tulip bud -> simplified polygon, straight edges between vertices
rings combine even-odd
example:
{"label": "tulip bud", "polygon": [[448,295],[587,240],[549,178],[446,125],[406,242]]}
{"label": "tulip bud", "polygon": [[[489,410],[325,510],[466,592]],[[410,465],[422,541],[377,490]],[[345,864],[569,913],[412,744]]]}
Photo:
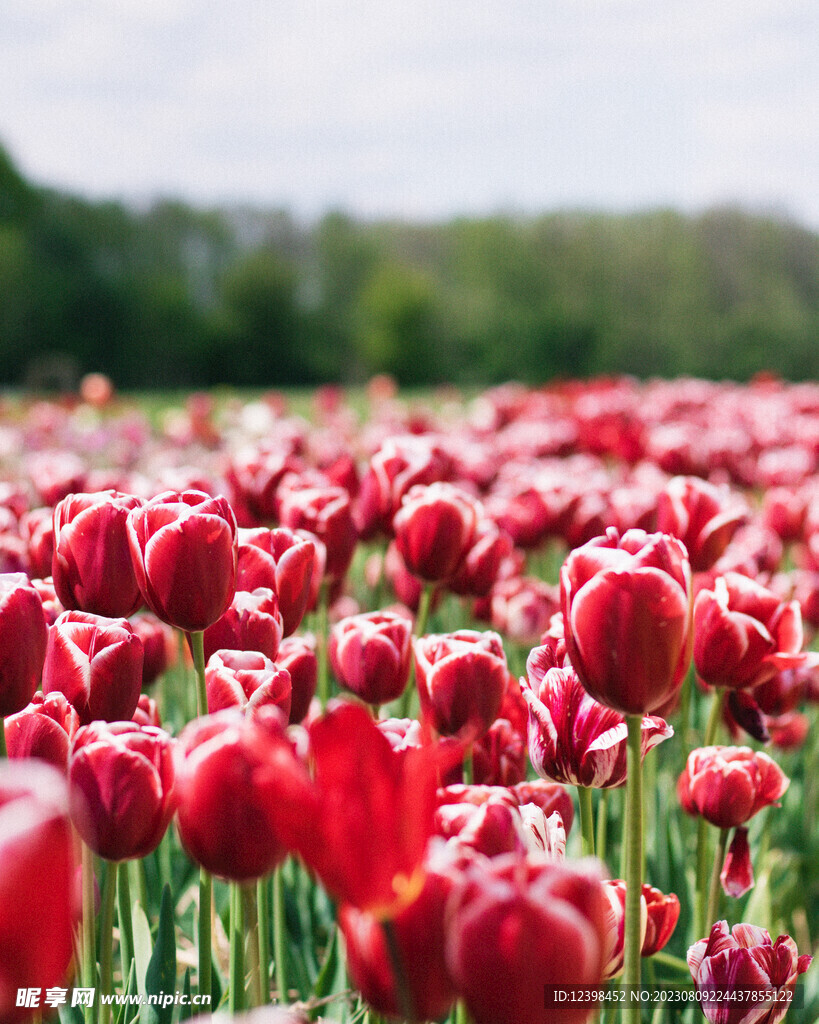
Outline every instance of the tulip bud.
{"label": "tulip bud", "polygon": [[311,593],[311,582],[316,559],[316,543],[306,531],[296,531],[283,527],[273,530],[260,529],[239,531],[237,590],[253,591],[258,587],[267,587],[274,590],[277,596],[283,623],[283,636],[289,636],[294,633],[303,619]]}
{"label": "tulip bud", "polygon": [[390,612],[377,611],[351,616],[340,620],[332,629],[329,645],[330,664],[340,684],[368,703],[378,705],[389,702],[399,697],[407,685],[410,663],[412,622],[409,618]]}
{"label": "tulip bud", "polygon": [[71,750],[68,771],[72,820],[84,841],[98,855],[112,861],[143,858],[156,849],[165,833],[175,810],[173,747],[175,741],[161,729],[123,721],[111,723],[96,721],[77,731]]}
{"label": "tulip bud", "polygon": [[46,650],[47,628],[40,598],[24,573],[0,574],[0,719],[24,709],[32,698],[42,674]]}
{"label": "tulip bud", "polygon": [[78,714],[61,692],[55,691],[44,696],[41,692],[35,693],[29,705],[21,711],[5,719],[5,736],[9,758],[22,758],[35,757],[47,761],[62,772],[66,773],[70,744],[80,724]]}
{"label": "tulip bud", "polygon": [[743,501],[726,489],[721,489],[710,483],[697,477],[677,477],[671,479],[657,498],[657,528],[659,532],[677,537],[682,541],[688,553],[693,573],[710,569],[719,558],[738,529],[748,519],[748,511]]}
{"label": "tulip bud", "polygon": [[680,802],[687,813],[701,816],[714,825],[722,829],[743,825],[761,809],[777,802],[788,788],[789,780],[775,762],[766,754],[746,747],[727,747],[713,746],[693,750],[689,755],[684,769],[678,780],[677,789]]}
{"label": "tulip bud", "polygon": [[316,691],[318,668],[315,637],[311,634],[285,638],[280,646],[276,662],[277,667],[286,671],[290,674],[292,689],[291,696],[290,725],[302,722],[306,716]]}
{"label": "tulip bud", "polygon": [[281,494],[280,515],[282,525],[295,530],[306,530],[316,535],[326,546],[326,573],[332,580],[341,580],[345,575],[351,562],[357,541],[357,534],[353,519],[350,495],[344,488],[333,486],[312,486],[293,482]]}
{"label": "tulip bud", "polygon": [[476,540],[480,510],[478,504],[467,494],[451,484],[435,483],[428,486],[415,486],[407,494],[393,521],[396,545],[409,571],[427,581],[436,582],[449,580],[456,575],[466,555]]}
{"label": "tulip bud", "polygon": [[136,496],[111,491],[92,494],[72,494],[60,501],[54,509],[54,549],[52,569],[55,590],[65,609],[76,609],[111,618],[127,617],[135,612],[143,602],[134,572],[128,541],[126,526],[129,511],[143,504]]}
{"label": "tulip bud", "polygon": [[110,619],[79,611],[67,611],[61,614],[53,626],[49,628],[46,655],[43,670],[43,694],[61,690],[76,710],[83,725],[93,720],[124,721],[130,719],[136,709],[141,687],[143,652],[142,643],[126,619]]}
{"label": "tulip bud", "polygon": [[129,513],[127,524],[128,537],[136,578],[147,605],[162,620],[188,632],[202,631],[219,619],[228,608],[235,592],[237,550],[235,517],[226,499],[222,497],[213,498],[199,491],[167,491]]}
{"label": "tulip bud", "polygon": [[626,715],[646,714],[658,708],[671,698],[682,683],[690,661],[692,631],[691,627],[690,568],[684,547],[677,539],[660,534],[649,535],[639,530],[630,530],[622,537],[611,527],[604,537],[597,538],[570,553],[561,570],[561,600],[568,652],[572,665],[587,691],[598,701]]}

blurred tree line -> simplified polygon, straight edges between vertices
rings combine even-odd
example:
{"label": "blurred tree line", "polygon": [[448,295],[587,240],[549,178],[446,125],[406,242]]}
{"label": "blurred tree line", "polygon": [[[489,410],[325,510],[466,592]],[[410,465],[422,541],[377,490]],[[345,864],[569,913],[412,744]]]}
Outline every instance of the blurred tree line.
{"label": "blurred tree line", "polygon": [[512,378],[535,383],[557,375],[617,373],[745,378],[765,368],[795,380],[819,375],[819,236],[789,221],[728,208],[689,217],[667,210],[628,215],[563,212],[528,218],[500,216],[426,225],[358,221],[334,212],[307,226],[282,213],[247,209],[202,210],[166,200],[140,211],[115,202],[94,203],[30,184],[0,147],[0,384],[63,387],[91,369],[106,372],[120,388],[206,386],[220,383],[260,386],[362,381],[375,372],[390,372],[404,385],[444,382],[483,384]]}

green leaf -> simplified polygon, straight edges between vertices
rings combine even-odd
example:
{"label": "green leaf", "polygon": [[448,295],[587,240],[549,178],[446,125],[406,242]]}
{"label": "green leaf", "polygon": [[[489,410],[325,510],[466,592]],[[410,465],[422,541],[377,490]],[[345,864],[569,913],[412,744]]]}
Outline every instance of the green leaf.
{"label": "green leaf", "polygon": [[[149,998],[165,996],[173,999],[175,992],[177,967],[174,922],[174,905],[170,887],[167,883],[163,888],[156,941],[146,974],[146,987]],[[168,1005],[153,1004],[148,1005],[145,1019],[148,1024],[171,1024],[173,1013],[173,1001]]]}
{"label": "green leaf", "polygon": [[137,989],[135,961],[132,958],[126,985],[124,989],[125,999],[117,1008],[114,1018],[114,1024],[126,1024],[130,1020],[135,1020],[138,1016],[138,1008],[134,1005],[130,1005],[127,998],[136,994]]}
{"label": "green leaf", "polygon": [[182,1004],[180,1010],[180,1022],[189,1019],[193,1016],[193,1008],[191,1004],[191,978],[190,968],[186,968],[184,976],[182,989],[183,997]]}
{"label": "green leaf", "polygon": [[152,952],[152,944],[149,923],[140,902],[136,901],[133,906],[132,920],[134,937],[134,960],[136,967],[136,985],[143,1002],[147,1000],[146,976]]}
{"label": "green leaf", "polygon": [[73,1008],[65,1004],[58,1006],[58,1012],[60,1024],[83,1024],[84,1019],[82,1007],[77,1006]]}

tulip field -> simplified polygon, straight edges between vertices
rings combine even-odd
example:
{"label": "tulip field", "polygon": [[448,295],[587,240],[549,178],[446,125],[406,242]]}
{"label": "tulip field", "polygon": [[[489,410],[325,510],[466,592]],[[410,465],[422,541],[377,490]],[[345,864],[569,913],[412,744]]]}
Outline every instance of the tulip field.
{"label": "tulip field", "polygon": [[146,403],[116,395],[107,379],[90,375],[78,396],[2,400],[0,449],[0,1023],[169,1024],[196,1018],[256,1024],[426,1022],[457,1024],[777,1024],[816,1024],[819,1010],[819,774],[819,386],[760,377],[745,385],[691,379],[562,381],[536,389],[510,384],[465,397],[451,388],[409,401],[384,377],[354,396],[328,386],[308,396],[204,394]]}

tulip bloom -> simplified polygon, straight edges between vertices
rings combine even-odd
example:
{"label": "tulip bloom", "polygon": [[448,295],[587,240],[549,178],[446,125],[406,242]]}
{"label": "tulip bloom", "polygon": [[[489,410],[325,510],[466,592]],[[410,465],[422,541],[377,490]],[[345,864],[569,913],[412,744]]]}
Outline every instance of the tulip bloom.
{"label": "tulip bloom", "polygon": [[289,720],[290,724],[301,723],[306,716],[316,691],[318,668],[315,637],[311,634],[285,638],[280,646],[275,667],[288,671],[291,679],[291,707]]}
{"label": "tulip bloom", "polygon": [[243,591],[236,591],[229,607],[221,617],[204,631],[204,655],[207,660],[219,649],[245,650],[260,652],[272,660],[276,658],[282,638],[282,620],[275,591],[260,587],[250,593]]}
{"label": "tulip bloom", "polygon": [[237,590],[253,591],[258,587],[266,587],[275,590],[283,623],[283,636],[289,636],[294,633],[303,619],[311,593],[311,582],[317,558],[316,543],[306,531],[297,531],[283,527],[276,529],[244,529],[239,531]]}
{"label": "tulip bloom", "polygon": [[650,957],[665,947],[674,931],[680,915],[680,902],[675,893],[666,894],[647,884],[642,885],[642,896],[646,903],[647,916],[646,929],[641,952],[642,957]]}
{"label": "tulip bloom", "polygon": [[110,619],[79,611],[65,611],[49,629],[43,675],[43,694],[60,690],[77,711],[83,725],[93,720],[122,721],[130,719],[136,709],[141,687],[143,654],[142,643],[126,619]]}
{"label": "tulip bloom", "polygon": [[560,572],[561,600],[568,652],[572,665],[587,691],[598,701],[626,715],[649,714],[671,698],[682,683],[690,661],[692,633],[691,624],[690,569],[685,549],[677,539],[661,534],[650,535],[638,530],[629,530],[621,537],[612,527],[603,535],[570,552]]}
{"label": "tulip bloom", "polygon": [[0,574],[0,719],[22,710],[31,700],[40,680],[46,652],[47,628],[40,598],[24,573]]}
{"label": "tulip bloom", "polygon": [[[607,956],[603,977],[608,980],[618,976],[623,971],[625,951],[625,923],[626,883],[619,879],[606,879],[602,883],[607,902],[606,913],[608,933]],[[645,886],[641,888],[640,911],[640,937],[641,953],[645,943],[647,923],[647,905],[645,897]]]}
{"label": "tulip bloom", "polygon": [[393,520],[396,545],[409,571],[424,580],[431,582],[447,581],[457,574],[467,554],[476,541],[481,508],[470,495],[449,483],[434,483],[428,486],[417,485],[409,490]]}
{"label": "tulip bloom", "polygon": [[594,1005],[549,1000],[549,987],[572,988],[595,986],[601,983],[609,941],[605,898],[599,877],[592,868],[558,863],[537,863],[512,854],[468,867],[454,889],[448,905],[447,961],[450,973],[476,1024],[544,1024],[583,1024]]}
{"label": "tulip bloom", "polygon": [[175,741],[161,729],[124,721],[112,723],[97,721],[81,728],[74,738],[68,766],[71,813],[75,826],[85,842],[95,853],[111,861],[143,858],[156,849],[165,833],[175,810],[173,748]]}
{"label": "tulip bloom", "polygon": [[721,489],[701,478],[677,476],[671,479],[657,497],[657,529],[662,533],[677,537],[682,541],[689,555],[692,571],[698,572],[710,569],[722,554],[736,531],[748,519],[748,512],[743,502],[726,489]]}
{"label": "tulip bloom", "polygon": [[704,590],[698,594],[694,608],[694,659],[697,672],[705,682],[718,687],[747,688],[766,682],[782,670],[800,666],[807,658],[801,651],[803,639],[801,614],[798,601],[783,602],[778,596],[755,581],[737,573],[729,572],[715,580],[713,590]]}
{"label": "tulip bloom", "polygon": [[178,809],[177,822],[182,845],[193,860],[217,876],[242,883],[264,876],[283,860],[308,810],[309,780],[281,726],[281,720],[277,711],[246,718],[238,708],[230,708],[192,721],[181,733],[176,753],[176,772]]}
{"label": "tulip bloom", "polygon": [[340,684],[368,703],[378,705],[394,700],[404,691],[409,677],[411,646],[412,621],[405,616],[390,612],[377,611],[348,617],[339,621],[332,629],[329,644],[330,664]]}
{"label": "tulip bloom", "polygon": [[325,573],[333,580],[343,579],[351,563],[358,537],[353,519],[350,495],[342,486],[314,486],[292,483],[281,491],[280,516],[282,525],[296,531],[305,530],[317,536],[326,545],[326,558]]}
{"label": "tulip bloom", "polygon": [[237,557],[236,522],[232,509],[224,497],[211,497],[199,491],[167,491],[129,513],[127,523],[128,538],[137,582],[147,605],[162,620],[187,632],[199,632],[216,622],[228,608],[234,595]]}
{"label": "tulip bloom", "polygon": [[275,665],[264,654],[254,651],[220,650],[211,655],[206,668],[205,675],[209,713],[213,713],[228,707],[239,707],[247,713],[253,713],[261,706],[279,707],[286,720],[290,713],[292,687],[289,672]]}
{"label": "tulip bloom", "polygon": [[17,995],[21,985],[43,989],[64,985],[72,953],[74,873],[73,846],[65,780],[54,768],[39,761],[0,761],[0,1018],[5,1022],[16,1022],[32,1015],[32,1010],[17,1009]]}
{"label": "tulip bloom", "polygon": [[511,537],[490,519],[482,519],[476,526],[474,541],[465,554],[455,575],[448,583],[448,587],[456,594],[478,597],[483,597],[489,594],[497,579],[502,563],[511,554],[513,545]]}
{"label": "tulip bloom", "polygon": [[764,807],[777,803],[788,788],[789,780],[778,766],[767,754],[744,747],[727,747],[715,746],[695,749],[689,754],[686,765],[677,782],[678,796],[684,810],[691,815],[700,815],[712,824],[723,829],[743,825]]}
{"label": "tulip bloom", "polygon": [[[627,727],[624,717],[618,712],[597,702],[588,694],[571,668],[556,668],[550,647],[534,648],[527,661],[527,679],[522,679],[523,694],[529,706],[529,746],[530,760],[538,775],[558,782],[593,788],[609,788],[621,786],[626,782]],[[651,748],[673,735],[673,729],[657,716],[644,716],[642,723],[642,758]]]}
{"label": "tulip bloom", "polygon": [[77,609],[112,618],[128,617],[141,606],[142,598],[133,567],[126,528],[129,511],[144,504],[138,497],[112,491],[98,493],[69,495],[57,504],[53,512],[54,535],[54,551],[51,571],[57,596],[66,609]]}
{"label": "tulip bloom", "polygon": [[461,630],[452,634],[428,635],[414,640],[416,675],[423,716],[440,735],[460,735],[469,742],[484,734],[498,715],[507,683],[508,671],[501,638],[496,633],[489,631],[482,633],[471,630]]}
{"label": "tulip bloom", "polygon": [[[696,988],[702,996],[699,1004],[707,1020],[713,1024],[776,1024],[784,1018],[790,1005],[788,994],[793,992],[799,975],[806,971],[812,960],[810,955],[799,956],[796,944],[790,936],[781,935],[773,943],[767,930],[750,924],[736,924],[730,931],[726,920],[714,924],[708,937],[700,940],[688,949],[687,960]],[[730,992],[746,992],[750,998],[733,1000],[723,995]],[[764,994],[767,998],[755,998]]]}
{"label": "tulip bloom", "polygon": [[5,719],[5,737],[9,758],[22,758],[35,757],[47,761],[64,773],[67,769],[70,744],[80,725],[78,714],[61,691],[55,691],[45,695],[40,692],[35,693],[29,705],[21,711]]}
{"label": "tulip bloom", "polygon": [[422,863],[428,839],[433,833],[437,778],[442,754],[433,747],[395,751],[363,706],[339,702],[310,726],[311,753],[315,766],[315,784],[301,812],[305,825],[298,849],[307,866],[314,870],[332,896],[381,918],[393,917],[417,897],[423,885],[424,872]]}

